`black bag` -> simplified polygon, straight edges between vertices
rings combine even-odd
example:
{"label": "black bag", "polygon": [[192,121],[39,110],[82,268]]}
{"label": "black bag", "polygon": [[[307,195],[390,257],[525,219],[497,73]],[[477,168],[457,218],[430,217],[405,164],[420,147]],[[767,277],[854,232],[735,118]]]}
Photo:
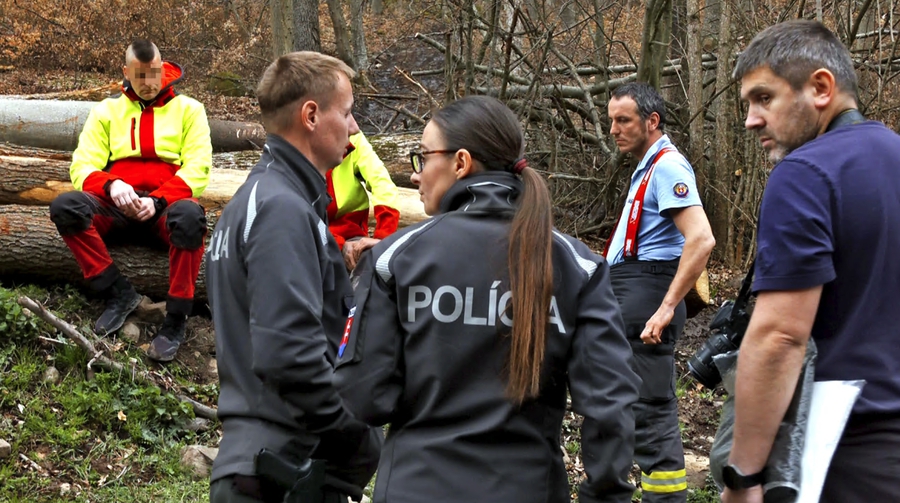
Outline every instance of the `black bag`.
{"label": "black bag", "polygon": [[[791,402],[780,425],[770,454],[764,469],[764,503],[794,503],[799,495],[802,469],[801,463],[804,446],[804,437],[809,416],[812,393],[814,384],[816,349],[815,342],[811,338],[808,343],[797,386]],[[724,386],[729,395],[724,404],[720,424],[710,452],[710,469],[718,489],[722,492],[725,487],[722,478],[722,469],[727,464],[733,442],[735,412],[734,411],[734,397],[736,366],[739,349],[715,357],[714,361],[722,376]]]}

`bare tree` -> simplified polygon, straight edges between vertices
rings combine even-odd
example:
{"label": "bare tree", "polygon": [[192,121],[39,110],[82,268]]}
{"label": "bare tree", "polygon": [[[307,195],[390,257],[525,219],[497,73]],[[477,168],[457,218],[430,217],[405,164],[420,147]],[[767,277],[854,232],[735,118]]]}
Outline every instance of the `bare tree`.
{"label": "bare tree", "polygon": [[355,69],[353,54],[351,47],[350,34],[348,26],[343,13],[343,4],[342,0],[326,0],[334,32],[335,38],[336,51],[340,59]]}
{"label": "bare tree", "polygon": [[644,18],[644,26],[641,43],[641,55],[637,75],[637,80],[646,82],[656,88],[660,87],[661,70],[668,51],[672,28],[672,0],[648,0]]}
{"label": "bare tree", "polygon": [[270,0],[270,9],[272,36],[273,55],[276,58],[291,51],[293,44],[293,32],[291,24],[292,19],[292,10],[293,4],[292,0]]}
{"label": "bare tree", "polygon": [[349,0],[350,8],[350,27],[353,52],[353,63],[351,66],[363,74],[368,68],[368,55],[365,37],[365,31],[363,22],[365,5],[365,0]]}
{"label": "bare tree", "polygon": [[687,52],[686,57],[688,64],[688,98],[690,147],[689,151],[695,170],[703,172],[702,162],[705,146],[703,131],[705,107],[703,101],[703,78],[701,32],[702,23],[701,14],[704,7],[704,0],[687,0]]}

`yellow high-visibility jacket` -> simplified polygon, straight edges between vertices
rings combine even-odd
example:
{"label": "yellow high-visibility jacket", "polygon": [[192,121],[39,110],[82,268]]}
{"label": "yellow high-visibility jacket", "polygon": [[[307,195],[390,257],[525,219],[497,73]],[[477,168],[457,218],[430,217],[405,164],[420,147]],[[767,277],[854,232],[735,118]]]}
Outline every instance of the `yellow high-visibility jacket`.
{"label": "yellow high-visibility jacket", "polygon": [[203,105],[194,99],[175,93],[173,86],[183,75],[182,69],[174,63],[163,62],[163,89],[153,101],[148,103],[138,97],[126,80],[123,84],[123,92],[120,96],[106,99],[92,109],[80,134],[78,146],[73,154],[70,175],[75,189],[106,197],[108,186],[113,180],[120,179],[134,187],[135,191],[164,201],[164,206],[185,198],[197,197],[207,188],[212,161],[212,150],[209,125]]}
{"label": "yellow high-visibility jacket", "polygon": [[399,219],[398,203],[399,193],[383,163],[374,151],[364,134],[360,132],[350,137],[349,153],[340,165],[326,174],[328,193],[332,200],[327,209],[330,230],[342,249],[346,240],[357,237],[368,237],[368,221],[370,202],[369,190],[376,222],[373,238],[381,239],[391,234],[397,230]]}

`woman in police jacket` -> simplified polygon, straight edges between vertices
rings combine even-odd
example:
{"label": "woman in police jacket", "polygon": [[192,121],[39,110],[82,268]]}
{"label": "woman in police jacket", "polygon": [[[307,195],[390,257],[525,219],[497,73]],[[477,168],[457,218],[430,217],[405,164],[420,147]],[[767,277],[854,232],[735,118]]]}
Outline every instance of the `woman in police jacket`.
{"label": "woman in police jacket", "polygon": [[559,436],[570,392],[573,411],[583,415],[581,456],[587,478],[579,486],[580,502],[630,502],[634,487],[627,481],[632,462],[634,439],[633,403],[637,400],[639,380],[631,368],[631,354],[606,262],[578,240],[554,230],[548,189],[539,174],[525,165],[522,128],[513,112],[494,98],[480,96],[463,98],[436,112],[424,131],[419,151],[411,153],[414,183],[431,218],[382,240],[360,263],[356,298],[339,351],[335,383],[348,409],[364,422],[391,425],[378,468],[374,503],[467,502],[513,503],[569,502],[570,492]]}

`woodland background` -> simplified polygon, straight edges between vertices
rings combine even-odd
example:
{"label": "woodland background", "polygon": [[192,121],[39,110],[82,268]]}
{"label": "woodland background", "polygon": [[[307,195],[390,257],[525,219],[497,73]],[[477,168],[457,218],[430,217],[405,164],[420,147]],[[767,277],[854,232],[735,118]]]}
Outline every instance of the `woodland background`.
{"label": "woodland background", "polygon": [[[48,97],[106,85],[110,93],[120,79],[124,47],[136,35],[156,40],[165,58],[183,64],[187,75],[179,90],[203,101],[211,118],[257,121],[253,90],[262,71],[275,55],[294,49],[317,49],[339,56],[361,72],[355,86],[357,120],[368,135],[416,139],[433,109],[457,97],[473,93],[494,95],[509,104],[526,124],[529,162],[546,176],[553,194],[557,226],[599,248],[611,229],[635,160],[618,154],[610,135],[606,107],[609,89],[636,79],[658,84],[667,100],[667,131],[694,166],[703,200],[718,242],[710,270],[713,305],[733,296],[754,249],[756,215],[769,166],[755,136],[743,130],[744,111],[731,75],[735,57],[757,32],[773,23],[794,18],[821,19],[849,46],[860,80],[861,111],[896,130],[900,123],[898,6],[893,0],[469,0],[0,0],[0,94]],[[202,466],[204,449],[217,445],[221,427],[215,420],[204,422],[178,395],[188,395],[201,404],[214,406],[218,388],[212,326],[202,308],[189,321],[188,338],[176,361],[164,367],[145,360],[143,352],[155,322],[152,316],[134,321],[134,331],[93,343],[102,354],[125,368],[102,373],[93,358],[16,302],[23,294],[40,301],[86,335],[104,306],[77,285],[33,283],[26,278],[6,278],[0,270],[0,502],[69,501],[206,501],[208,479],[191,469],[191,451]],[[702,467],[716,428],[723,392],[702,389],[688,378],[684,363],[707,337],[711,308],[690,321],[676,353],[682,436],[692,460],[689,502],[718,501]],[[569,413],[560,440],[573,484],[582,477],[577,416]],[[255,163],[253,152],[244,163]]]}
{"label": "woodland background", "polygon": [[[474,93],[495,95],[507,103],[526,121],[531,163],[546,173],[554,191],[558,225],[575,235],[607,237],[633,160],[620,157],[609,135],[606,105],[609,89],[636,78],[661,87],[669,110],[667,130],[693,164],[718,243],[716,257],[736,267],[746,263],[754,244],[754,225],[768,165],[755,137],[744,132],[742,108],[731,72],[736,54],[760,29],[780,21],[798,17],[819,19],[831,27],[851,50],[860,79],[861,110],[896,129],[900,102],[897,90],[900,61],[895,0],[790,0],[786,1],[720,0],[443,0],[439,1],[401,0],[174,0],[136,1],[107,0],[0,0],[0,66],[12,73],[22,70],[117,76],[123,44],[138,34],[157,41],[166,57],[185,65],[192,86],[251,96],[257,79],[272,56],[293,49],[319,49],[339,56],[363,74],[356,88],[361,126],[370,134],[420,130],[431,109],[459,96]],[[210,104],[213,114],[230,114],[228,101]],[[253,116],[252,107],[246,107],[242,117]]]}

